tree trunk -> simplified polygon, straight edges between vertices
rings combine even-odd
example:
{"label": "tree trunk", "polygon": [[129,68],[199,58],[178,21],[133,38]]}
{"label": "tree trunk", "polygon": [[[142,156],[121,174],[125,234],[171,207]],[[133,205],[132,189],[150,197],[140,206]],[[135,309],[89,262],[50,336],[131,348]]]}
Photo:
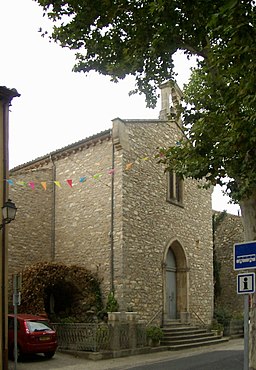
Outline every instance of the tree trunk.
{"label": "tree trunk", "polygon": [[[242,218],[244,229],[245,241],[252,241],[256,240],[256,194],[251,196],[251,197],[240,202],[240,205],[242,214]],[[256,352],[255,347],[256,349],[256,293],[253,294],[252,306],[250,309],[250,316],[249,339],[249,370],[256,370]]]}

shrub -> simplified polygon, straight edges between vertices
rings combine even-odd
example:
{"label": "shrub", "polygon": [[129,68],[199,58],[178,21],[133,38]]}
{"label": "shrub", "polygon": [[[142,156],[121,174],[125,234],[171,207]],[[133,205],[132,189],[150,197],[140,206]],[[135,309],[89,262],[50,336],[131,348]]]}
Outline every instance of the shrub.
{"label": "shrub", "polygon": [[147,338],[151,339],[154,342],[160,341],[162,339],[163,335],[163,330],[158,326],[151,326],[146,328],[146,334]]}
{"label": "shrub", "polygon": [[108,295],[108,297],[106,307],[106,311],[109,312],[118,312],[119,310],[119,305],[114,295],[114,293],[112,290]]}
{"label": "shrub", "polygon": [[223,324],[219,323],[217,320],[213,319],[212,322],[211,327],[210,325],[210,330],[216,330],[218,333],[223,332],[224,328]]}
{"label": "shrub", "polygon": [[223,325],[223,327],[224,327],[228,326],[232,318],[232,314],[224,308],[223,307],[219,307],[215,309],[214,314],[214,319],[219,323]]}

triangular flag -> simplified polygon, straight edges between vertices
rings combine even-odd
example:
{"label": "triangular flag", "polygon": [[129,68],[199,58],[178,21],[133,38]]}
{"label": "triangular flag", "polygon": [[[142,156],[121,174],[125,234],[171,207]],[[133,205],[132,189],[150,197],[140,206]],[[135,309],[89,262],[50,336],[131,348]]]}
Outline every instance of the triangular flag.
{"label": "triangular flag", "polygon": [[8,184],[9,182],[10,185],[14,185],[14,184],[13,180],[8,179],[6,180]]}
{"label": "triangular flag", "polygon": [[35,188],[35,183],[33,182],[29,182],[28,185],[33,191]]}
{"label": "triangular flag", "polygon": [[81,177],[79,180],[80,183],[82,183],[86,181],[86,177]]}
{"label": "triangular flag", "polygon": [[99,179],[102,175],[101,173],[96,173],[98,174],[93,175],[94,180],[95,179]]}
{"label": "triangular flag", "polygon": [[26,182],[24,181],[17,181],[17,184],[22,186],[26,186]]}
{"label": "triangular flag", "polygon": [[111,168],[113,169],[108,170],[108,174],[113,175],[115,171],[115,169]]}
{"label": "triangular flag", "polygon": [[41,184],[45,191],[47,188],[47,183],[45,182],[41,182]]}
{"label": "triangular flag", "polygon": [[58,181],[54,181],[54,184],[60,188],[61,188],[60,182]]}
{"label": "triangular flag", "polygon": [[67,184],[72,188],[72,179],[68,179],[67,181],[66,179]]}
{"label": "triangular flag", "polygon": [[130,170],[132,168],[133,164],[134,163],[128,163],[125,168],[125,170]]}

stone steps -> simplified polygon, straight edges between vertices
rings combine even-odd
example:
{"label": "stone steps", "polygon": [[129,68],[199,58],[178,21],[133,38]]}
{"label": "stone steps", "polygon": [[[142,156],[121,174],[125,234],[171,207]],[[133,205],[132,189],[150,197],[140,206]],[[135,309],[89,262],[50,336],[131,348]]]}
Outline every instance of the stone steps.
{"label": "stone steps", "polygon": [[166,324],[163,328],[164,335],[161,341],[161,346],[163,346],[169,350],[176,350],[197,347],[221,343],[229,340],[229,338],[223,338],[222,335],[216,335],[215,333],[211,332],[204,328],[201,328],[188,324],[185,325],[177,322]]}

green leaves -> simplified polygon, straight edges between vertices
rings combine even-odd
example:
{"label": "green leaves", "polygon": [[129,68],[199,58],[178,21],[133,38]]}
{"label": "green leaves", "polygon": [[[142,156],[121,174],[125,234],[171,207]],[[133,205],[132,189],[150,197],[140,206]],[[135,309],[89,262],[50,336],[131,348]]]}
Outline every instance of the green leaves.
{"label": "green leaves", "polygon": [[255,179],[256,168],[254,162],[255,155],[256,83],[256,68],[255,57],[256,53],[255,10],[253,2],[242,0],[197,0],[193,1],[177,0],[114,0],[37,0],[55,25],[51,37],[62,46],[78,50],[74,71],[86,73],[93,70],[110,77],[115,82],[129,74],[134,75],[136,80],[136,87],[131,93],[144,93],[148,106],[154,107],[157,99],[157,88],[161,82],[174,77],[172,55],[180,48],[189,56],[195,54],[201,57],[198,63],[199,69],[195,72],[189,85],[185,88],[184,131],[186,138],[181,141],[181,146],[167,149],[165,162],[167,166],[187,176],[198,178],[204,177],[213,184],[222,184],[227,176],[232,179],[227,184],[228,191],[232,191],[232,197],[236,201],[251,193],[256,184]]}

